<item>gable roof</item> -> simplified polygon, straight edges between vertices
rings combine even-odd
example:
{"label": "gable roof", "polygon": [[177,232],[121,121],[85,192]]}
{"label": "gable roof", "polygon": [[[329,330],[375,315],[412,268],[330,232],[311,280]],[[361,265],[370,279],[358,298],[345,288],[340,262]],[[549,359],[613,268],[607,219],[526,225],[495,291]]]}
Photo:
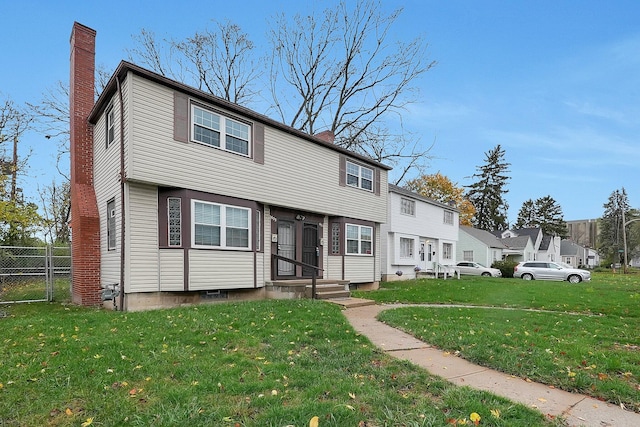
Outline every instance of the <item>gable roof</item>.
{"label": "gable roof", "polygon": [[137,75],[164,86],[187,94],[192,97],[227,110],[269,126],[337,152],[350,156],[370,165],[386,170],[391,170],[392,168],[367,157],[353,152],[327,141],[276,121],[266,116],[217,96],[202,91],[136,65],[127,61],[121,61],[94,106],[89,116],[89,123],[95,124],[118,89],[118,83],[123,81],[129,72]]}
{"label": "gable roof", "polygon": [[548,250],[549,248],[550,243],[552,239],[552,236],[548,235],[543,235],[543,237],[540,245],[539,250]]}
{"label": "gable roof", "polygon": [[388,191],[392,192],[431,204],[440,207],[458,212],[458,210],[456,207],[443,203],[434,200],[407,189],[392,184],[388,184]]}
{"label": "gable roof", "polygon": [[501,240],[491,233],[487,231],[467,226],[460,225],[459,230],[463,231],[484,244],[489,247],[503,249],[507,247],[501,242]]}
{"label": "gable roof", "polygon": [[520,236],[514,237],[501,239],[501,241],[507,248],[512,249],[524,249],[531,238],[527,235],[522,235],[524,236]]}
{"label": "gable roof", "polygon": [[561,241],[560,250],[561,257],[562,256],[577,256],[581,250],[584,250],[581,246],[569,240],[565,239]]}

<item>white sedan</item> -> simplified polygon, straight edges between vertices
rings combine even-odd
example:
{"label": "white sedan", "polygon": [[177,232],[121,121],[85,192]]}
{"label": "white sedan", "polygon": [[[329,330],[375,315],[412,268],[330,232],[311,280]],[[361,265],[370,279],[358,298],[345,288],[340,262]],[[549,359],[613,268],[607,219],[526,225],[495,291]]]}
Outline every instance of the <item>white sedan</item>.
{"label": "white sedan", "polygon": [[456,269],[463,275],[478,275],[483,276],[502,277],[502,274],[500,270],[495,268],[486,267],[481,264],[474,262],[460,262],[456,264]]}

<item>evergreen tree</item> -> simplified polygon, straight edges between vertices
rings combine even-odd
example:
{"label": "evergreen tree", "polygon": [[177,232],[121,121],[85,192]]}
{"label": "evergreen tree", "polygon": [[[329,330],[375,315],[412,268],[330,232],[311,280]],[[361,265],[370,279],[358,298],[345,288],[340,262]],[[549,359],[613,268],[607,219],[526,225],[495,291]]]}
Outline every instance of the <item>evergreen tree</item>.
{"label": "evergreen tree", "polygon": [[503,196],[509,191],[506,188],[507,181],[511,178],[507,175],[510,164],[504,160],[505,152],[499,144],[496,147],[485,154],[485,164],[476,168],[478,172],[471,177],[479,179],[476,182],[466,187],[469,189],[466,197],[475,205],[476,213],[472,224],[477,228],[489,231],[500,230],[504,230],[508,228],[507,214],[508,205]]}
{"label": "evergreen tree", "polygon": [[626,191],[623,187],[622,190],[615,190],[609,197],[608,201],[603,205],[604,211],[602,218],[600,220],[599,251],[605,263],[622,263],[623,244],[622,227],[623,223],[622,218],[622,211],[629,212],[629,206]]}
{"label": "evergreen tree", "polygon": [[519,212],[517,220],[515,224],[515,228],[541,228],[544,234],[566,237],[567,233],[567,225],[563,218],[562,208],[559,205],[551,196],[547,196],[536,199],[535,202],[530,199],[524,202]]}

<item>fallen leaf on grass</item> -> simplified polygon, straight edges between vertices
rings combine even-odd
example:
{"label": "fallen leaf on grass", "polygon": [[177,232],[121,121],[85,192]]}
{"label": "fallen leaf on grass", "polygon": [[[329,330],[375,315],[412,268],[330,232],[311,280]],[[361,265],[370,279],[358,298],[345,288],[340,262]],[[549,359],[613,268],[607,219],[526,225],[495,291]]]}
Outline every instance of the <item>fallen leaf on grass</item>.
{"label": "fallen leaf on grass", "polygon": [[317,416],[315,416],[311,418],[309,422],[309,427],[318,427],[319,423],[319,417]]}

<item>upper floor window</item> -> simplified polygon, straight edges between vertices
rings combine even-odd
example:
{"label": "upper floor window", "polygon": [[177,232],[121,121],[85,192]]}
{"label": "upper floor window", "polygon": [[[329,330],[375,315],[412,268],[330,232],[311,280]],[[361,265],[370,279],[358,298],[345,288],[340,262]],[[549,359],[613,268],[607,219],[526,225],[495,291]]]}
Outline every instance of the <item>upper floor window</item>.
{"label": "upper floor window", "polygon": [[363,189],[369,191],[373,191],[373,179],[374,173],[372,169],[347,161],[346,166],[346,183],[347,185]]}
{"label": "upper floor window", "polygon": [[216,147],[229,151],[247,156],[249,156],[250,127],[248,125],[194,105],[192,107],[192,139],[197,142]]}
{"label": "upper floor window", "polygon": [[116,250],[116,220],[115,199],[111,199],[111,200],[107,202],[107,250]]}
{"label": "upper floor window", "polygon": [[106,146],[108,147],[115,139],[115,114],[113,106],[110,106],[106,112]]}
{"label": "upper floor window", "polygon": [[192,229],[192,239],[194,247],[210,247],[226,249],[250,249],[250,209],[246,208],[193,200],[192,205],[193,226]]}
{"label": "upper floor window", "polygon": [[444,224],[453,225],[454,221],[454,213],[453,211],[445,210],[444,213],[444,221],[443,219]]}
{"label": "upper floor window", "polygon": [[373,231],[372,227],[359,225],[346,224],[346,242],[347,254],[364,255],[372,255]]}
{"label": "upper floor window", "polygon": [[404,214],[408,215],[415,216],[415,201],[410,199],[402,198],[401,199],[401,213]]}

